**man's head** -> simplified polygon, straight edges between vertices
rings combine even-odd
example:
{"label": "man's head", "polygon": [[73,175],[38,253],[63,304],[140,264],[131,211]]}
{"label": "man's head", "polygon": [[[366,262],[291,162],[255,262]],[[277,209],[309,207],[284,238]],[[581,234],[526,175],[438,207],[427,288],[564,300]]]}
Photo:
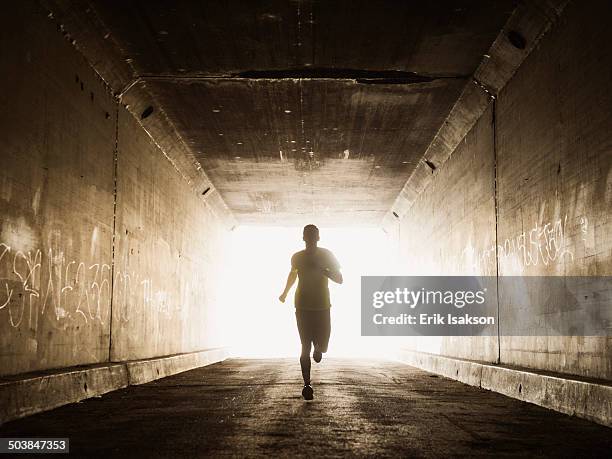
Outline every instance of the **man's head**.
{"label": "man's head", "polygon": [[319,241],[319,230],[315,225],[311,224],[304,226],[303,233],[303,239],[306,243],[315,244]]}

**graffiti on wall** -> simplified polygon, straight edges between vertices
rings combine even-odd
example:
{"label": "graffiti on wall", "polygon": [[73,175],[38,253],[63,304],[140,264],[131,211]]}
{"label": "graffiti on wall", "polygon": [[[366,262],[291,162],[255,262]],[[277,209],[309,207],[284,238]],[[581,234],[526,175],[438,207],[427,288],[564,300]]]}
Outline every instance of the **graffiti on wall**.
{"label": "graffiti on wall", "polygon": [[579,234],[581,239],[585,242],[589,231],[589,222],[587,216],[582,216],[572,223],[566,214],[564,217],[542,224],[536,222],[530,229],[500,241],[498,245],[494,244],[480,251],[476,251],[470,243],[465,247],[462,255],[475,272],[483,272],[484,266],[495,266],[495,257],[498,256],[500,260],[513,260],[522,268],[541,266],[548,266],[556,263],[573,262],[575,257],[574,244],[567,235],[575,232]]}
{"label": "graffiti on wall", "polygon": [[25,320],[30,328],[36,328],[39,315],[53,314],[56,320],[79,317],[86,322],[97,321],[104,323],[103,311],[110,300],[110,290],[111,268],[109,263],[87,263],[83,261],[67,259],[63,251],[51,249],[44,253],[40,250],[24,252],[13,248],[5,243],[0,243],[0,272],[8,275],[0,279],[0,310],[7,309],[8,319],[12,327],[19,327]]}
{"label": "graffiti on wall", "polygon": [[113,277],[110,263],[98,262],[91,263],[83,261],[68,259],[62,250],[50,249],[45,252],[38,250],[26,251],[16,250],[6,243],[0,243],[0,320],[4,320],[1,314],[5,313],[9,323],[13,327],[27,326],[36,330],[39,318],[50,314],[57,322],[78,320],[84,323],[97,322],[104,325],[109,319],[111,288],[115,289],[115,298],[118,304],[116,319],[128,323],[130,315],[150,311],[169,317],[180,311],[182,303],[165,289],[159,288],[151,277],[144,276],[133,270],[117,270],[114,275],[114,285],[110,285]]}

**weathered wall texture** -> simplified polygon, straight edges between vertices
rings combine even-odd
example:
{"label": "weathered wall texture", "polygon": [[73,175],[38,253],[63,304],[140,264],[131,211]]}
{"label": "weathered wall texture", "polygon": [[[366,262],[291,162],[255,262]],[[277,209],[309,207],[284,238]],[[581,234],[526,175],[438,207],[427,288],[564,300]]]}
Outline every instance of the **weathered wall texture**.
{"label": "weathered wall texture", "polygon": [[212,327],[217,301],[215,286],[219,284],[218,276],[223,274],[223,246],[225,230],[204,197],[197,193],[184,181],[158,148],[127,111],[121,107],[119,112],[117,194],[117,210],[112,341],[112,360],[117,361],[151,357],[198,350],[219,345],[218,327]]}
{"label": "weathered wall texture", "polygon": [[[600,44],[612,41],[612,31],[605,21],[608,6],[603,2],[594,2],[585,8],[575,1],[564,13],[561,20],[541,42],[502,91],[497,99],[439,171],[400,223],[402,257],[408,267],[425,274],[494,274],[497,266],[501,275],[612,276],[612,81],[610,71],[612,58]],[[539,369],[612,379],[612,344],[610,338],[600,337],[501,337],[500,362]],[[495,355],[489,341],[483,348],[470,338],[446,339],[420,349],[445,355],[491,360]],[[497,175],[498,225],[496,257],[494,184],[495,170]],[[509,307],[501,297],[500,302],[501,328]],[[557,310],[548,313],[562,314],[563,305]],[[493,147],[496,138],[497,164]]]}
{"label": "weathered wall texture", "polygon": [[[497,103],[497,135],[499,210],[500,274],[505,275],[599,276],[612,275],[612,128],[612,56],[603,44],[612,42],[612,30],[609,25],[609,5],[603,2],[575,3],[568,7],[560,22],[542,42],[500,94]],[[612,378],[612,340],[604,337],[569,338],[501,338],[501,356],[503,362],[585,375]],[[502,297],[500,305],[502,322],[508,308]],[[561,306],[549,314],[562,315],[564,312]]]}
{"label": "weathered wall texture", "polygon": [[27,1],[19,8],[15,8],[15,14],[2,18],[0,45],[0,262],[0,374],[11,374],[47,368],[99,362],[108,358],[113,202],[113,155],[115,143],[114,101],[88,65],[78,56],[53,23]]}
{"label": "weathered wall texture", "polygon": [[[222,238],[224,231],[220,205],[209,206],[183,179],[130,114],[118,106],[108,89],[49,17],[30,2],[15,3],[12,14],[3,19],[0,31],[0,260],[0,376],[109,361],[158,356],[203,349],[221,344],[218,330],[211,325],[218,313],[214,286],[221,262]],[[115,257],[113,261],[113,230],[115,177],[117,181],[116,236]],[[218,198],[213,191],[209,201],[217,204]],[[114,175],[117,144],[117,176]]]}
{"label": "weathered wall texture", "polygon": [[[401,259],[406,261],[404,272],[416,275],[496,275],[495,255],[485,251],[489,246],[495,246],[494,158],[493,149],[492,110],[490,106],[446,163],[439,170],[428,188],[417,199],[400,225],[400,247]],[[434,352],[466,358],[489,361],[496,361],[498,354],[497,337],[464,338],[460,337],[437,338],[409,340],[413,348],[428,352]]]}

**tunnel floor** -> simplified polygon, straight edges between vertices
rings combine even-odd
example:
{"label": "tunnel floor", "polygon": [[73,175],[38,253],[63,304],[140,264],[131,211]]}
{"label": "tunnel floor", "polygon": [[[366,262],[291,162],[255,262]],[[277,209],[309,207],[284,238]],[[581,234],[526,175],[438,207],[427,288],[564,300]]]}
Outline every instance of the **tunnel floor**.
{"label": "tunnel floor", "polygon": [[305,402],[301,396],[299,362],[290,359],[258,360],[231,359],[220,363],[186,372],[139,386],[135,386],[0,426],[1,437],[70,437],[71,456],[190,457],[221,456],[426,456],[430,457],[474,455],[517,456],[607,456],[612,449],[612,431],[605,427],[447,379],[395,362],[379,360],[328,359],[313,367],[314,402]]}

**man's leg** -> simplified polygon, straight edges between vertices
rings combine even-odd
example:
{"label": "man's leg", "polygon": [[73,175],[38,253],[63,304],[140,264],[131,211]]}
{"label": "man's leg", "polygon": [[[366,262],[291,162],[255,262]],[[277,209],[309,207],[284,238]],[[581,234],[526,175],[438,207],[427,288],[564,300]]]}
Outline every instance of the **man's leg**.
{"label": "man's leg", "polygon": [[311,344],[309,340],[308,342],[302,342],[302,350],[300,358],[300,364],[303,378],[304,382],[304,386],[302,390],[302,395],[305,400],[313,400],[313,390],[310,384],[310,372],[311,368],[310,355]]}
{"label": "man's leg", "polygon": [[327,352],[331,330],[330,309],[318,311],[317,324],[317,331],[314,343],[313,359],[318,363],[322,360],[322,353]]}
{"label": "man's leg", "polygon": [[310,355],[311,345],[310,340],[308,343],[302,342],[302,349],[300,357],[300,362],[301,370],[304,382],[304,385],[310,385],[310,374],[311,366]]}
{"label": "man's leg", "polygon": [[300,358],[300,363],[304,384],[302,392],[304,399],[309,400],[313,400],[313,391],[310,385],[310,371],[311,369],[310,354],[312,338],[312,321],[308,312],[296,310],[296,318],[298,330],[302,347]]}

